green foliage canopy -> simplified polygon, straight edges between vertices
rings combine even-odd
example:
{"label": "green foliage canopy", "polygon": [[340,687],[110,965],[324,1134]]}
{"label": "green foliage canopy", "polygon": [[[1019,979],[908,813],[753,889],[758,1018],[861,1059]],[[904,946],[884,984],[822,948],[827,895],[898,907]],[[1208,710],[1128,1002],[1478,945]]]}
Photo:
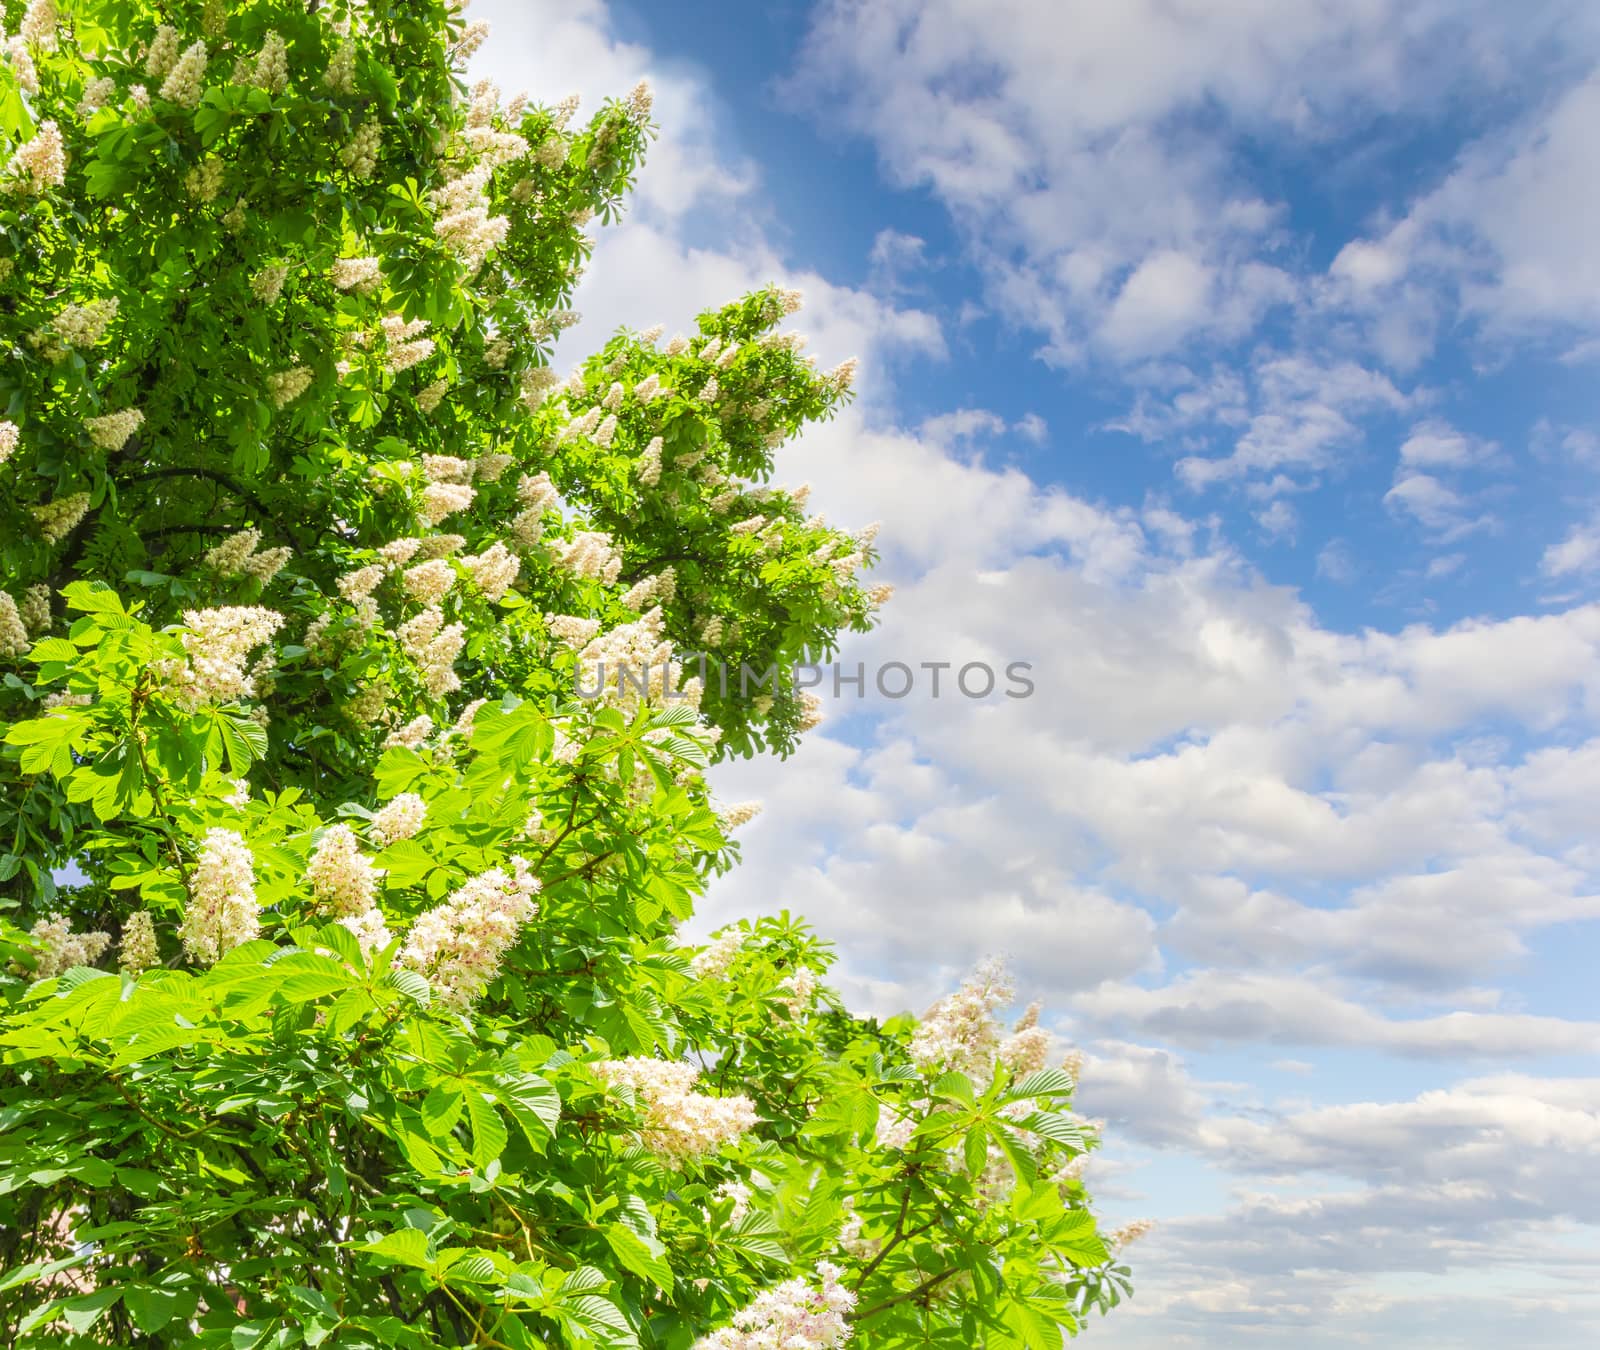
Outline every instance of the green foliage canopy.
{"label": "green foliage canopy", "polygon": [[573,126],[574,112],[463,84],[462,64],[483,35],[449,3],[37,0],[8,4],[0,72],[0,722],[0,1336],[22,1345],[747,1347],[789,1345],[1049,1347],[1127,1289],[1077,1178],[1094,1133],[1069,1111],[1073,1073],[1045,1066],[1048,1038],[1031,1024],[1002,1036],[1003,980],[986,971],[920,1021],[853,1018],[822,983],[832,952],[789,915],[739,924],[700,949],[675,936],[711,876],[734,862],[740,809],[715,806],[704,773],[718,755],[790,750],[816,714],[791,684],[751,697],[694,676],[694,653],[759,671],[825,656],[885,598],[860,581],[872,544],[805,513],[804,491],[769,486],[774,447],[848,398],[852,367],[822,374],[778,326],[798,297],[773,287],[701,316],[691,336],[622,332],[563,379],[549,364],[597,221],[614,219],[653,131],[645,88]]}

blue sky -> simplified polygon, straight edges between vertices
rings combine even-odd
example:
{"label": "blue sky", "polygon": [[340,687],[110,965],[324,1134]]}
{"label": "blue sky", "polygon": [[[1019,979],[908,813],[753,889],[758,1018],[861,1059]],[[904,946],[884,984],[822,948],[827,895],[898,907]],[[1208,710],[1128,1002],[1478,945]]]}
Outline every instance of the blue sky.
{"label": "blue sky", "polygon": [[478,62],[507,91],[598,100],[650,77],[662,131],[625,224],[601,233],[570,358],[617,324],[687,326],[695,312],[772,278],[806,291],[800,325],[825,363],[861,356],[858,404],[781,455],[779,470],[841,524],[882,520],[883,575],[899,587],[879,632],[850,644],[845,661],[1031,660],[1038,688],[1030,700],[843,699],[795,758],[729,766],[723,792],[768,806],[745,833],[745,864],[712,894],[702,924],[785,906],[810,916],[841,948],[840,986],[864,1009],[922,1008],[988,951],[1009,955],[1023,999],[1044,999],[1047,1026],[1089,1055],[1079,1106],[1108,1127],[1091,1179],[1109,1215],[1159,1220],[1138,1249],[1136,1303],[1090,1335],[1107,1347],[1586,1346],[1600,1343],[1600,1079],[1593,979],[1599,914],[1600,504],[1600,12],[1592,4],[1477,0],[1125,0],[893,0],[647,5],[477,0],[495,29]]}

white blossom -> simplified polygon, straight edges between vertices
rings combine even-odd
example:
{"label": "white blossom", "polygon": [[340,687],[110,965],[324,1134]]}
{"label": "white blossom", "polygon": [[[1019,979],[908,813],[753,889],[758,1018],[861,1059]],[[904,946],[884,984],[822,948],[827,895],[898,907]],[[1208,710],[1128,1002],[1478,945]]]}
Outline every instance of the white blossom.
{"label": "white blossom", "polygon": [[136,975],[161,963],[153,916],[148,910],[139,910],[130,915],[123,927],[120,947],[119,962],[121,969],[130,974]]}
{"label": "white blossom", "polygon": [[105,952],[112,939],[104,932],[74,933],[67,918],[58,912],[34,923],[29,935],[43,947],[35,956],[34,978],[39,980],[53,978],[75,967],[90,966]]}
{"label": "white blossom", "polygon": [[189,881],[189,900],[179,932],[189,959],[204,965],[213,964],[228,951],[259,936],[260,923],[251,852],[240,834],[226,829],[209,829]]}
{"label": "white blossom", "polygon": [[481,554],[464,557],[461,563],[466,567],[479,591],[492,603],[500,602],[517,578],[521,567],[521,561],[500,542],[495,542]]}
{"label": "white blossom", "polygon": [[436,1000],[448,1008],[466,1009],[496,976],[504,955],[517,940],[524,926],[538,910],[532,898],[540,886],[521,857],[512,857],[512,875],[497,867],[472,878],[450,895],[445,902],[417,917],[395,961],[427,978]]}
{"label": "white blossom", "polygon": [[159,670],[176,702],[190,710],[250,697],[255,693],[254,676],[244,667],[250,652],[268,642],[284,623],[281,614],[259,607],[224,607],[183,612],[185,630],[180,637],[188,659],[182,663],[165,662]]}
{"label": "white blossom", "polygon": [[375,905],[380,873],[360,850],[359,842],[349,824],[341,822],[327,827],[308,861],[306,876],[319,907],[335,916],[353,916],[363,914]]}
{"label": "white blossom", "polygon": [[637,1057],[606,1061],[595,1066],[597,1074],[608,1084],[630,1086],[643,1101],[643,1143],[670,1165],[679,1166],[710,1153],[741,1136],[758,1122],[753,1102],[743,1095],[711,1096],[693,1091],[700,1070],[691,1063]]}
{"label": "white blossom", "polygon": [[79,492],[32,507],[31,510],[41,535],[49,545],[58,543],[74,530],[87,512],[90,501],[89,493]]}
{"label": "white blossom", "polygon": [[851,1337],[850,1313],[855,1304],[855,1295],[842,1284],[843,1271],[829,1263],[819,1261],[816,1268],[821,1283],[816,1287],[802,1279],[792,1279],[761,1292],[749,1305],[734,1314],[731,1324],[697,1341],[692,1350],[830,1350],[847,1342]]}
{"label": "white blossom", "polygon": [[30,646],[29,634],[14,598],[6,591],[0,589],[0,658],[14,658],[26,653]]}
{"label": "white blossom", "polygon": [[416,793],[400,793],[376,812],[368,828],[369,836],[381,847],[415,836],[421,828],[427,815],[427,803]]}
{"label": "white blossom", "polygon": [[719,979],[726,975],[744,944],[745,934],[736,927],[728,929],[694,957],[690,962],[691,970],[697,979]]}
{"label": "white blossom", "polygon": [[204,80],[208,59],[206,45],[203,40],[198,40],[185,50],[167,75],[159,92],[160,98],[191,109],[197,106],[204,91]]}
{"label": "white blossom", "polygon": [[1000,1032],[994,1020],[995,1011],[1010,1002],[1014,991],[1002,964],[992,961],[984,963],[955,993],[940,1001],[927,1013],[915,1031],[910,1046],[911,1059],[924,1071],[955,1070],[986,1078],[992,1067]]}
{"label": "white blossom", "polygon": [[13,153],[6,172],[8,190],[28,195],[38,195],[64,184],[67,165],[66,152],[57,123],[51,119],[41,123],[33,137],[19,146]]}
{"label": "white blossom", "polygon": [[137,409],[127,409],[101,416],[85,419],[84,424],[94,445],[107,451],[119,451],[144,422],[144,413]]}

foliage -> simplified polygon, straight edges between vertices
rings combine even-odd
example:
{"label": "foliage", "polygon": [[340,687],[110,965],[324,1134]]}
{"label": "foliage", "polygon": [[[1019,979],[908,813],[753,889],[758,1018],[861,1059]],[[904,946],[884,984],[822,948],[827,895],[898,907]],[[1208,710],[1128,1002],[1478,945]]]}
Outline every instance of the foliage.
{"label": "foliage", "polygon": [[793,684],[725,690],[715,669],[765,671],[824,656],[885,597],[859,583],[872,543],[804,514],[804,491],[767,487],[774,447],[848,398],[851,367],[820,374],[778,325],[798,298],[773,287],[701,317],[692,337],[621,333],[563,381],[548,364],[591,242],[582,227],[615,218],[652,131],[644,88],[573,128],[571,112],[462,85],[460,65],[483,35],[447,3],[40,0],[8,6],[0,76],[0,341],[0,784],[0,1336],[19,1345],[754,1347],[785,1316],[814,1344],[1048,1346],[1127,1290],[1076,1176],[1093,1139],[1035,1027],[1001,1038],[992,1016],[1008,997],[988,974],[920,1021],[857,1019],[821,984],[832,952],[789,915],[739,925],[700,949],[675,936],[711,876],[736,862],[735,810],[715,808],[704,773],[718,755],[789,750],[816,714]]}

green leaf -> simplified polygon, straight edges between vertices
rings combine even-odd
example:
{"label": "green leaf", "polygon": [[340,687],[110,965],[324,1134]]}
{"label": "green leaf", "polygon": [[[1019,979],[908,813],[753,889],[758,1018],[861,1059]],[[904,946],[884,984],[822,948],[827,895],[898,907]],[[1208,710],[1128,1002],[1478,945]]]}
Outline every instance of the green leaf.
{"label": "green leaf", "polygon": [[968,1130],[963,1143],[964,1160],[968,1174],[974,1177],[980,1177],[986,1169],[988,1160],[988,1146],[987,1133],[980,1124]]}
{"label": "green leaf", "polygon": [[366,1251],[402,1264],[422,1269],[428,1268],[432,1263],[428,1253],[428,1235],[416,1228],[403,1228],[387,1234],[375,1241],[356,1245],[358,1250]]}
{"label": "green leaf", "polygon": [[559,1120],[561,1107],[560,1096],[548,1082],[534,1074],[504,1075],[499,1081],[497,1099],[510,1115],[535,1151],[542,1152],[553,1135]]}
{"label": "green leaf", "polygon": [[60,1306],[60,1316],[74,1332],[81,1334],[86,1332],[96,1323],[106,1310],[120,1301],[124,1293],[122,1286],[113,1286],[65,1300]]}
{"label": "green leaf", "polygon": [[158,1332],[175,1318],[189,1319],[193,1314],[199,1300],[196,1291],[182,1288],[165,1288],[146,1285],[130,1285],[124,1287],[124,1303],[135,1326],[147,1335]]}
{"label": "green leaf", "polygon": [[481,1091],[473,1090],[466,1094],[467,1111],[473,1137],[471,1157],[480,1170],[502,1154],[509,1136],[495,1106]]}
{"label": "green leaf", "polygon": [[425,978],[416,972],[402,967],[395,967],[390,969],[386,977],[387,983],[415,1004],[425,1007],[431,1003],[431,989]]}
{"label": "green leaf", "polygon": [[1014,1084],[1004,1099],[1010,1101],[1043,1096],[1071,1096],[1076,1086],[1073,1076],[1061,1068],[1049,1068],[1036,1071]]}
{"label": "green leaf", "polygon": [[605,1229],[606,1241],[623,1266],[668,1293],[672,1291],[673,1275],[665,1256],[665,1249],[652,1232],[642,1233],[622,1222],[614,1222]]}
{"label": "green leaf", "polygon": [[424,1127],[434,1138],[443,1138],[449,1135],[461,1115],[466,1103],[466,1094],[458,1087],[452,1084],[439,1083],[434,1085],[421,1104],[420,1113]]}

